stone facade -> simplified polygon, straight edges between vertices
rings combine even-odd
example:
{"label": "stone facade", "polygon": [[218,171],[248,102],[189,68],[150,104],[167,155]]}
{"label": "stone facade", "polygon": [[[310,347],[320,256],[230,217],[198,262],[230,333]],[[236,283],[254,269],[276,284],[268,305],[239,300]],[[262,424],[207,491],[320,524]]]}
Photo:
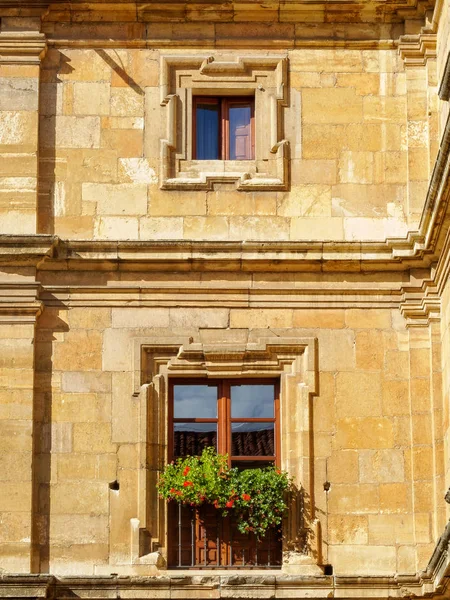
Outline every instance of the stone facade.
{"label": "stone facade", "polygon": [[[0,593],[0,597],[179,598],[330,598],[449,597],[449,510],[443,498],[450,485],[449,372],[450,283],[449,193],[450,8],[447,1],[341,2],[289,0],[202,2],[80,1],[0,0]],[[281,463],[302,490],[302,501],[293,502],[284,524],[283,566],[280,571],[174,571],[167,568],[167,514],[154,486],[167,458],[167,382],[179,377],[278,377],[281,385]],[[255,97],[256,151],[252,161],[195,161],[192,152],[192,96],[231,94]]]}

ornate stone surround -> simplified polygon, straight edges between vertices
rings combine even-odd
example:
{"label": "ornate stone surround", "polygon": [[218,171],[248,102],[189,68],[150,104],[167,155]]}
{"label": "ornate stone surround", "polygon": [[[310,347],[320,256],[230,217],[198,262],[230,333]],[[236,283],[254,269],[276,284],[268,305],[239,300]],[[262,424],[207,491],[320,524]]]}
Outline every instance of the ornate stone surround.
{"label": "ornate stone surround", "polygon": [[178,377],[218,378],[279,376],[281,387],[281,466],[290,473],[299,491],[291,505],[284,528],[283,572],[301,574],[318,575],[322,573],[317,565],[321,563],[321,545],[319,524],[314,515],[312,457],[310,453],[310,414],[313,404],[312,399],[316,392],[316,338],[281,338],[268,331],[267,336],[254,342],[247,342],[247,330],[204,330],[199,341],[178,335],[166,339],[137,338],[134,342],[134,359],[135,375],[134,394],[139,396],[139,441],[139,517],[131,523],[132,564],[152,564],[159,567],[164,565],[167,525],[166,504],[158,498],[156,488],[158,473],[167,461],[167,429],[168,379]]}
{"label": "ornate stone surround", "polygon": [[[283,55],[273,56],[246,55],[230,57],[224,55],[196,54],[163,55],[161,59],[161,105],[166,123],[166,138],[161,141],[161,188],[166,189],[211,189],[214,183],[235,182],[238,190],[277,190],[286,189],[288,169],[286,149],[288,143],[283,137],[283,123],[282,112],[287,103],[287,59]],[[250,95],[255,97],[256,140],[255,161],[219,160],[197,161],[192,159],[193,134],[192,125],[192,99],[194,95]]]}

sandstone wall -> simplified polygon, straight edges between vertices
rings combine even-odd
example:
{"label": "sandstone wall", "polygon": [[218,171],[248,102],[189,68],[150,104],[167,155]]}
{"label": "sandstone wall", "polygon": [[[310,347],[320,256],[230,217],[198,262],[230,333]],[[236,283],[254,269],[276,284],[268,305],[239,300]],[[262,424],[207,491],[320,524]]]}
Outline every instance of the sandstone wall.
{"label": "sandstone wall", "polygon": [[[412,573],[425,568],[445,520],[442,495],[443,464],[440,391],[439,331],[406,328],[397,310],[330,309],[321,310],[197,308],[133,308],[104,306],[100,308],[47,309],[39,321],[36,360],[38,382],[36,396],[42,417],[42,433],[40,499],[41,560],[47,560],[51,573],[89,574],[142,572],[142,567],[130,566],[130,519],[138,518],[139,430],[138,403],[133,394],[133,343],[137,338],[166,337],[177,334],[198,339],[199,330],[232,328],[238,341],[247,329],[254,338],[269,330],[280,336],[318,337],[318,397],[313,398],[313,467],[311,476],[315,482],[315,509],[323,529],[323,562],[332,564],[337,575]],[[117,479],[121,490],[110,491],[107,484]],[[329,492],[323,491],[326,480],[331,484]],[[51,446],[51,462],[46,453]]]}

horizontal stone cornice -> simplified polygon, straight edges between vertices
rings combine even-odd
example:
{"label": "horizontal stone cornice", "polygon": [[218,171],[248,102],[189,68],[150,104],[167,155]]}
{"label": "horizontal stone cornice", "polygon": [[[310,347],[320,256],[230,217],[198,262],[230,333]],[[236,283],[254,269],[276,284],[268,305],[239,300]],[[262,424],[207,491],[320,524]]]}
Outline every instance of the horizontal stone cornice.
{"label": "horizontal stone cornice", "polygon": [[414,67],[426,65],[427,60],[436,58],[437,36],[435,32],[428,32],[415,35],[405,35],[400,37],[398,45],[398,51],[406,66]]}
{"label": "horizontal stone cornice", "polygon": [[40,284],[19,281],[17,282],[0,282],[0,324],[11,323],[26,323],[33,324],[42,311],[43,304],[39,299]]}
{"label": "horizontal stone cornice", "polygon": [[44,34],[32,32],[0,32],[0,64],[16,64],[39,65],[41,60],[44,56],[47,48],[46,39]]}

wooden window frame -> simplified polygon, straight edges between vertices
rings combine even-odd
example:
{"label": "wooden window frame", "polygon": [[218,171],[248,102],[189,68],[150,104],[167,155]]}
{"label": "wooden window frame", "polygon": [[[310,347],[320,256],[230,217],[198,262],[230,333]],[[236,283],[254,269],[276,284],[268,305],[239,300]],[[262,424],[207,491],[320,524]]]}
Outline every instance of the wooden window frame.
{"label": "wooden window frame", "polygon": [[229,122],[229,112],[231,107],[242,105],[243,106],[250,106],[251,111],[250,124],[250,137],[251,141],[250,152],[251,156],[245,159],[238,160],[255,160],[255,100],[254,96],[225,97],[219,96],[193,96],[192,101],[193,110],[192,121],[192,154],[194,160],[204,160],[202,159],[197,159],[197,108],[198,104],[207,104],[218,105],[219,109],[218,152],[219,157],[218,160],[230,160],[230,144],[229,133],[230,129]]}
{"label": "wooden window frame", "polygon": [[[220,379],[216,380],[208,379],[174,378],[169,378],[168,432],[168,461],[178,458],[174,454],[174,423],[178,422],[189,423],[217,423],[217,452],[221,454],[228,454],[228,463],[230,467],[233,462],[272,462],[275,466],[280,467],[281,442],[280,437],[280,384],[279,379],[264,378],[252,379]],[[231,394],[230,387],[237,384],[241,385],[274,384],[274,418],[231,418]],[[210,385],[218,388],[217,418],[174,418],[174,385]],[[274,423],[274,443],[275,455],[265,456],[231,456],[232,440],[232,423],[242,423],[259,422]]]}

